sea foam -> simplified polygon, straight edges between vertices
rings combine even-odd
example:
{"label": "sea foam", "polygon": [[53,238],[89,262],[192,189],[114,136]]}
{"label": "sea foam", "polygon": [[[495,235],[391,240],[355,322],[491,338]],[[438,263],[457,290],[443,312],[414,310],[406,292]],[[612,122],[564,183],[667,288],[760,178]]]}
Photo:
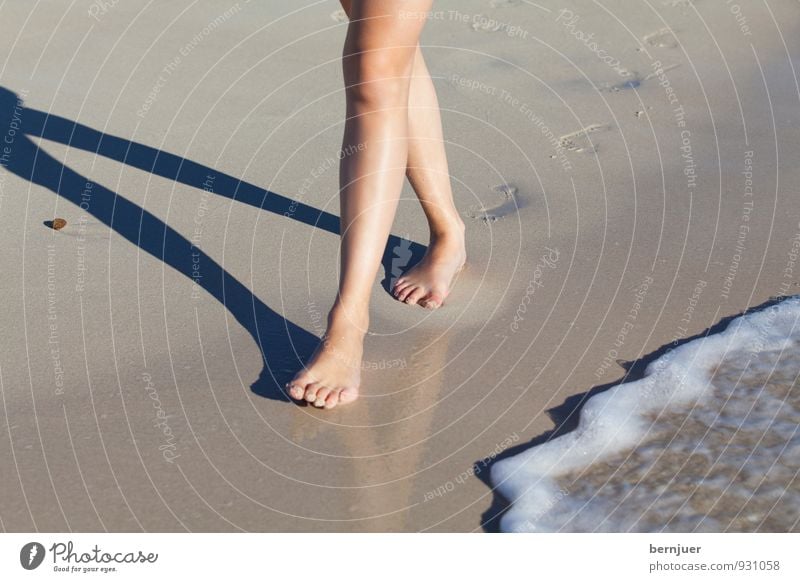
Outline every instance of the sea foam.
{"label": "sea foam", "polygon": [[511,532],[572,531],[797,531],[800,527],[800,399],[800,295],[732,320],[723,332],[698,338],[680,345],[649,364],[642,379],[621,384],[586,400],[576,430],[494,464],[491,482],[512,504],[501,520],[500,529]]}

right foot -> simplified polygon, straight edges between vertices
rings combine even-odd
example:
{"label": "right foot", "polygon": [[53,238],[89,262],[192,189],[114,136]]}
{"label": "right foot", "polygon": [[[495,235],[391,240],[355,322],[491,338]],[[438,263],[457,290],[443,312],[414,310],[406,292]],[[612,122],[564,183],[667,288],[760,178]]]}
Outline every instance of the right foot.
{"label": "right foot", "polygon": [[337,321],[329,316],[329,326],[319,345],[308,364],[286,386],[289,395],[296,400],[305,401],[319,408],[331,409],[340,404],[347,404],[357,399],[360,382],[361,361],[363,352],[363,341],[366,325],[362,327],[351,322],[345,316]]}
{"label": "right foot", "polygon": [[466,258],[464,226],[459,220],[459,228],[453,228],[441,235],[432,238],[425,254],[421,261],[398,279],[393,288],[392,292],[395,298],[410,305],[419,305],[428,309],[438,309],[450,293],[453,281],[465,264]]}

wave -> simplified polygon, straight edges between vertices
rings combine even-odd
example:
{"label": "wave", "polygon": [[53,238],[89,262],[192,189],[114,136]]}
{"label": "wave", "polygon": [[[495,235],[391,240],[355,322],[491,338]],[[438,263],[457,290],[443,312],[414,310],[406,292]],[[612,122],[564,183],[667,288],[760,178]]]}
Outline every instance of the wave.
{"label": "wave", "polygon": [[499,523],[503,532],[572,531],[672,531],[799,531],[800,518],[800,354],[800,296],[793,296],[772,306],[734,318],[722,332],[695,339],[676,347],[648,365],[643,379],[618,385],[587,400],[574,431],[494,464],[491,475],[493,484],[512,504]]}

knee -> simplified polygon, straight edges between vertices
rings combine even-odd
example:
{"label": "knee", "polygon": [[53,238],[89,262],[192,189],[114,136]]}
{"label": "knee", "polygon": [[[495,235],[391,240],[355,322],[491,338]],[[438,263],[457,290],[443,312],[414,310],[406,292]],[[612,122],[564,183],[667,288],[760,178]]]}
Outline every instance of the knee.
{"label": "knee", "polygon": [[343,60],[343,70],[348,102],[369,109],[378,109],[396,107],[406,105],[408,100],[408,90],[413,63],[413,52],[408,59],[403,51],[391,50],[376,50],[372,51],[345,53]]}

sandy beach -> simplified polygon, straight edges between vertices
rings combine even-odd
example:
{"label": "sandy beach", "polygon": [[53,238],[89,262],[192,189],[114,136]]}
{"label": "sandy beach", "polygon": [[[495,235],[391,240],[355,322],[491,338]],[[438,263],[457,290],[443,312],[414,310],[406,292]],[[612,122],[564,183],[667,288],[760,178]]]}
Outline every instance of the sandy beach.
{"label": "sandy beach", "polygon": [[438,92],[456,204],[467,226],[468,263],[446,305],[435,313],[400,304],[384,288],[420,255],[429,236],[420,206],[407,183],[373,295],[360,401],[328,412],[296,405],[279,391],[321,336],[338,279],[338,160],[345,112],[340,58],[347,20],[336,1],[114,3],[84,0],[74,2],[5,3],[0,10],[0,116],[4,138],[0,171],[2,342],[0,353],[0,526],[3,531],[496,531],[507,504],[488,478],[493,464],[574,428],[585,397],[639,376],[664,347],[707,332],[723,321],[779,297],[800,294],[800,165],[799,2],[792,0],[602,1],[436,0],[420,41]]}

